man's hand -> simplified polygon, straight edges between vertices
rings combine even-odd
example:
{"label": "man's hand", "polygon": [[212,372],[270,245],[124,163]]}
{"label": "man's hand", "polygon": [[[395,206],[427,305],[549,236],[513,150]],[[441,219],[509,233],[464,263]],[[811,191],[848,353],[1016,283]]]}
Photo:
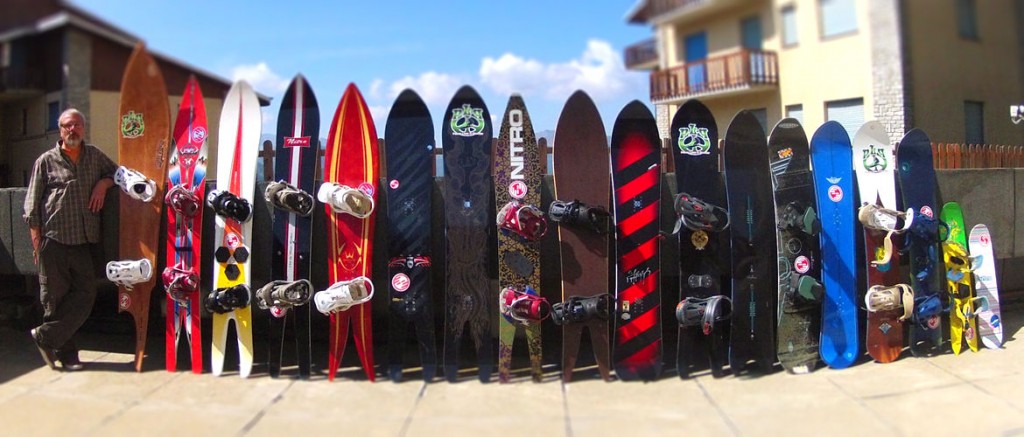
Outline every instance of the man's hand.
{"label": "man's hand", "polygon": [[114,184],[113,180],[110,178],[101,178],[95,185],[91,194],[88,206],[89,210],[94,213],[99,213],[102,209],[104,205],[107,190]]}

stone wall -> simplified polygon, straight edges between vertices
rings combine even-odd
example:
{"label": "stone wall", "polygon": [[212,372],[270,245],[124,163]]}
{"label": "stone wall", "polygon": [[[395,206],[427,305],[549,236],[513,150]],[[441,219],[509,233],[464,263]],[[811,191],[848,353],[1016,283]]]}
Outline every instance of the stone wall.
{"label": "stone wall", "polygon": [[869,3],[871,46],[873,109],[875,119],[882,123],[891,138],[901,138],[910,120],[904,81],[906,77],[903,56],[900,4],[900,0],[873,0]]}

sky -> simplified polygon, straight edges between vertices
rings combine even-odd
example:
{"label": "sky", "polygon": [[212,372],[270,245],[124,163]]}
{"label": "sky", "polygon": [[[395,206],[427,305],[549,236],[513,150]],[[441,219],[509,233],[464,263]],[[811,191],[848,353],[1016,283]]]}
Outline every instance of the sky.
{"label": "sky", "polygon": [[348,82],[356,83],[371,110],[379,137],[383,137],[387,114],[396,96],[405,88],[413,88],[428,105],[437,130],[449,101],[460,85],[469,84],[481,94],[495,123],[494,134],[511,93],[522,94],[536,132],[553,131],[565,100],[577,89],[584,89],[596,102],[610,136],[616,114],[633,99],[649,102],[648,75],[624,69],[623,48],[652,37],[650,27],[626,23],[625,15],[636,3],[632,0],[521,0],[517,2],[446,0],[433,1],[195,0],[72,0],[72,3],[145,40],[148,48],[229,80],[247,80],[259,92],[272,98],[271,105],[263,109],[264,135],[274,135],[280,101],[293,76],[302,72],[315,92],[321,112],[321,136],[326,138],[334,111]]}

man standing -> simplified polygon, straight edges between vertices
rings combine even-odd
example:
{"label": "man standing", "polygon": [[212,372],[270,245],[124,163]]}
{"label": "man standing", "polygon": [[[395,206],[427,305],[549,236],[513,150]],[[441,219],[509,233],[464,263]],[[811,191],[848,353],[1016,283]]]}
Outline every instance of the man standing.
{"label": "man standing", "polygon": [[90,244],[100,243],[100,212],[103,206],[106,192],[114,183],[112,177],[117,165],[95,146],[84,144],[86,121],[84,115],[75,108],[64,110],[59,119],[60,138],[55,147],[44,152],[35,162],[24,206],[24,218],[29,225],[35,261],[39,268],[40,298],[44,311],[43,324],[31,330],[31,335],[45,361],[52,369],[56,369],[55,360],[59,360],[65,370],[79,370],[83,367],[78,357],[78,350],[72,338],[91,312],[96,294],[94,268]]}

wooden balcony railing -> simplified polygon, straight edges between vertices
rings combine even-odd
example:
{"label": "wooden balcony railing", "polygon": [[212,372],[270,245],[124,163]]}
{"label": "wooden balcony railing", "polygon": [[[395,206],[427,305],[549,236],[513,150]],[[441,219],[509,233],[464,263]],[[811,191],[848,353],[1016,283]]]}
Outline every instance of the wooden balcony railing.
{"label": "wooden balcony railing", "polygon": [[645,41],[628,46],[624,52],[624,60],[626,68],[634,68],[643,65],[649,65],[652,63],[656,64],[658,60],[658,51],[655,39],[650,39]]}
{"label": "wooden balcony railing", "polygon": [[687,98],[691,96],[738,90],[759,86],[778,86],[778,64],[776,52],[743,50],[735,53],[713,57],[664,70],[652,72],[650,79],[651,100],[656,103]]}
{"label": "wooden balcony railing", "polygon": [[986,168],[1019,168],[1024,167],[1024,146],[998,145],[978,145],[933,143],[934,167],[939,169]]}

